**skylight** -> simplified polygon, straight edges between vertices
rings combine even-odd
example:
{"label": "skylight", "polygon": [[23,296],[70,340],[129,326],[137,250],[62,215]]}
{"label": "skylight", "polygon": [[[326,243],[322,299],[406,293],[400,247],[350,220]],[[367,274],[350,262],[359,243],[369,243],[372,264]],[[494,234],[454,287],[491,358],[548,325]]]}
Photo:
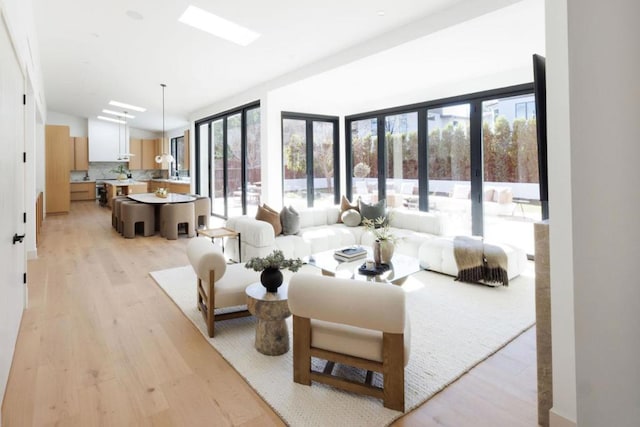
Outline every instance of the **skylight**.
{"label": "skylight", "polygon": [[114,115],[120,117],[124,117],[134,119],[135,117],[135,116],[128,114],[124,112],[119,112],[111,110],[105,109],[103,109],[102,112],[105,113]]}
{"label": "skylight", "polygon": [[97,118],[103,120],[120,124],[125,124],[127,123],[123,120],[121,120],[109,117],[103,116],[97,116]]}
{"label": "skylight", "polygon": [[124,103],[117,101],[112,100],[109,102],[109,106],[110,105],[123,108],[125,109],[137,111],[142,112],[146,111],[146,108],[136,106]]}
{"label": "skylight", "polygon": [[248,45],[260,37],[260,34],[197,7],[190,5],[185,11],[179,19],[180,22],[242,46]]}

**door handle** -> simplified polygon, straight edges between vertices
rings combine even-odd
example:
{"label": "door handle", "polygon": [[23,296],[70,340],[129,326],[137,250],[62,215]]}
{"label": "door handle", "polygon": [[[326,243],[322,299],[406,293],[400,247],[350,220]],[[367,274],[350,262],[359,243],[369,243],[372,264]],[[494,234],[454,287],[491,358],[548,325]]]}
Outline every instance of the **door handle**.
{"label": "door handle", "polygon": [[14,246],[17,242],[23,243],[22,242],[25,236],[25,234],[19,235],[16,232],[13,237],[13,242]]}

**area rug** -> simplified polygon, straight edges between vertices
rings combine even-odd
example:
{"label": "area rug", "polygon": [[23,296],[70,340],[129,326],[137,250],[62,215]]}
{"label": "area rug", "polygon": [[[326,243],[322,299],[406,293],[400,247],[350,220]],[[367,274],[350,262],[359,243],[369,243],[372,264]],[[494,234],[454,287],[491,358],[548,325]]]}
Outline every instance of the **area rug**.
{"label": "area rug", "polygon": [[[411,324],[411,354],[405,373],[405,391],[406,413],[418,406],[534,324],[535,313],[533,269],[531,265],[527,272],[511,281],[508,287],[493,287],[455,282],[452,277],[425,271],[417,273],[408,278],[403,285],[406,292]],[[254,350],[254,341],[256,320],[252,317],[216,322],[216,336],[212,339],[208,338],[204,321],[195,304],[195,275],[189,266],[149,273],[157,283],[193,323],[210,343],[281,417],[288,424],[294,426],[385,426],[402,416],[401,412],[384,408],[380,400],[345,392],[315,383],[311,387],[293,383],[292,378],[292,350],[281,356],[265,356]],[[303,266],[304,272],[317,272],[313,266]],[[291,335],[291,317],[288,329]]]}

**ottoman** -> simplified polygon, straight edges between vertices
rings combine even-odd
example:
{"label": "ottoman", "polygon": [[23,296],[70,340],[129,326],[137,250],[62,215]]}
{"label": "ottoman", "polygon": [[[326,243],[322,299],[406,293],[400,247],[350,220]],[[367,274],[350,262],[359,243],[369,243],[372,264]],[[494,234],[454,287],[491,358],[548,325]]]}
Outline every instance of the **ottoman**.
{"label": "ottoman", "polygon": [[[453,237],[439,237],[427,241],[422,244],[418,251],[418,256],[421,268],[453,276],[457,276],[458,270],[453,251]],[[526,253],[521,249],[511,245],[503,243],[489,241],[485,241],[485,243],[501,247],[507,256],[508,263],[507,268],[507,274],[510,280],[519,275],[526,268],[527,262]],[[490,285],[495,286],[501,285],[498,283],[486,283]]]}

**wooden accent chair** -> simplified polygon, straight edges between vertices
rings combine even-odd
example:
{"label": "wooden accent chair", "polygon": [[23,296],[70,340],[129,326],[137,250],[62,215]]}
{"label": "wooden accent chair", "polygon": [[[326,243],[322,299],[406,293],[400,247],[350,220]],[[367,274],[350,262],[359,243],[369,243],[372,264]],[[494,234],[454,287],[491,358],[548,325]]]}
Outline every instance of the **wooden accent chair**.
{"label": "wooden accent chair", "polygon": [[[259,281],[259,273],[244,267],[244,263],[227,264],[221,249],[206,237],[197,237],[190,240],[187,246],[187,255],[197,277],[196,283],[197,291],[197,307],[201,312],[206,323],[209,337],[213,337],[215,321],[248,316],[252,315],[246,308],[247,298],[245,290],[249,284]],[[215,314],[213,310],[226,307],[239,307],[234,311],[225,313]]]}
{"label": "wooden accent chair", "polygon": [[[347,279],[298,273],[290,280],[288,294],[289,307],[293,317],[293,373],[295,382],[309,386],[314,381],[351,391],[383,399],[384,407],[404,412],[404,368],[408,362],[410,346],[410,334],[409,321],[405,309],[405,294],[401,287],[385,283],[372,283]],[[334,363],[343,364],[367,370],[365,383],[361,383],[332,375]],[[312,370],[311,357],[327,360],[324,371]],[[372,385],[372,371],[383,373],[383,388]]]}

